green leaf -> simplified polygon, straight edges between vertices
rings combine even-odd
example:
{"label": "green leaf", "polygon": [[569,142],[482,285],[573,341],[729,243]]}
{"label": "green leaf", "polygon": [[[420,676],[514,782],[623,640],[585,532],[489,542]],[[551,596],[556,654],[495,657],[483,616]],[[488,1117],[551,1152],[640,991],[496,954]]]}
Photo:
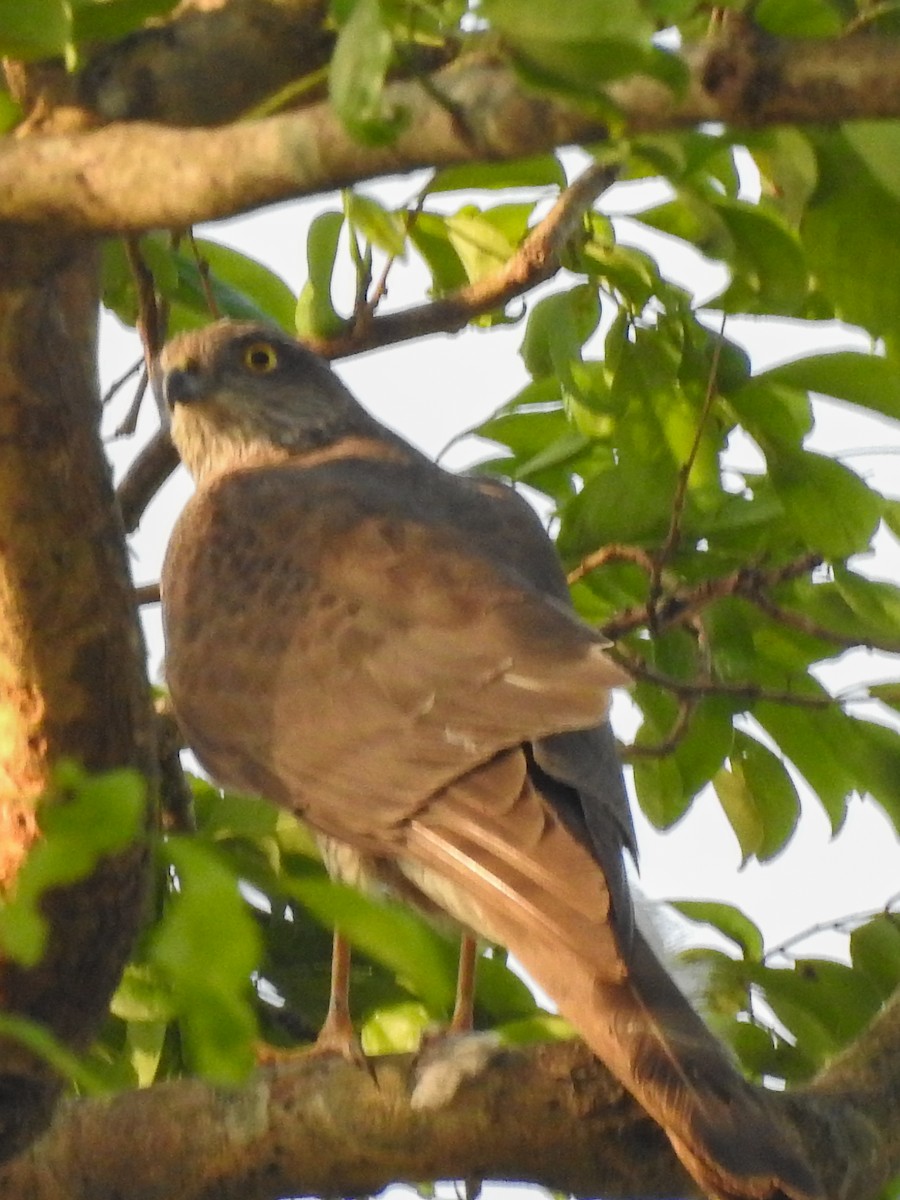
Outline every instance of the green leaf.
{"label": "green leaf", "polygon": [[732,409],[746,431],[762,446],[771,443],[789,451],[800,450],[803,441],[813,427],[812,405],[806,394],[772,379],[771,372],[749,380],[746,384],[730,394],[728,398],[728,407]]}
{"label": "green leaf", "polygon": [[[495,29],[519,52],[535,79],[596,92],[598,82],[629,73],[643,65],[645,73],[665,72],[665,64],[654,60],[661,57],[651,44],[652,26],[636,0],[574,0],[563,7],[549,7],[538,0],[483,0],[481,11]],[[673,60],[667,65],[674,70]]]}
{"label": "green leaf", "polygon": [[[493,273],[507,261],[515,251],[524,226],[512,237],[502,227],[502,223],[492,219],[491,211],[482,212],[473,206],[467,206],[445,220],[446,236],[464,268],[467,281],[474,282]],[[519,213],[530,210],[530,206],[509,206],[516,208]]]}
{"label": "green leaf", "polygon": [[762,820],[739,763],[729,768],[723,768],[714,777],[713,786],[723,811],[738,841],[742,855],[742,866],[751,857],[756,855],[763,841],[764,831]]}
{"label": "green leaf", "polygon": [[844,740],[844,753],[855,772],[857,790],[869,792],[884,810],[892,822],[896,830],[900,831],[900,731],[872,722],[847,718],[847,735]]}
{"label": "green leaf", "polygon": [[848,741],[847,718],[837,710],[809,710],[765,701],[754,705],[754,715],[773,740],[806,780],[821,802],[836,833],[844,821],[848,796],[858,787],[855,772],[847,761],[846,749]]}
{"label": "green leaf", "polygon": [[294,313],[296,301],[292,289],[277,274],[254,259],[222,244],[199,238],[195,244],[211,270],[214,293],[222,285],[243,298],[250,307],[250,311],[259,313],[263,318],[275,323],[289,333],[294,331]]}
{"label": "green leaf", "polygon": [[364,1053],[370,1055],[410,1053],[418,1050],[424,1034],[432,1022],[431,1014],[423,1004],[413,1001],[405,1001],[381,1007],[366,1020],[360,1031],[360,1039]]}
{"label": "green leaf", "polygon": [[213,849],[194,838],[170,836],[160,849],[167,869],[177,880],[177,890],[170,895],[162,921],[153,934],[148,959],[167,983],[178,1015],[185,1055],[192,1067],[204,1076],[222,1083],[237,1083],[244,1079],[254,1064],[252,1041],[257,1028],[252,1000],[251,975],[259,966],[261,950],[259,931],[238,888],[238,880]]}
{"label": "green leaf", "polygon": [[452,1003],[455,984],[456,954],[449,943],[413,913],[396,905],[378,902],[347,887],[322,878],[292,878],[285,881],[285,890],[300,901],[316,918],[330,927],[336,927],[356,946],[377,962],[382,963],[395,972],[402,982],[419,996],[433,1013],[446,1013]]}
{"label": "green leaf", "polygon": [[65,0],[0,0],[0,54],[15,59],[31,60],[63,56],[72,39],[72,20],[70,6]]}
{"label": "green leaf", "polygon": [[714,776],[731,750],[734,737],[733,719],[735,706],[728,701],[713,697],[702,700],[693,711],[686,731],[679,740],[674,752],[675,758],[687,792],[695,796]]}
{"label": "green leaf", "polygon": [[856,970],[861,971],[878,991],[884,1001],[888,1001],[900,984],[900,916],[895,913],[882,913],[870,920],[853,931],[850,938],[850,952],[853,965]]}
{"label": "green leaf", "polygon": [[553,1014],[541,1012],[526,1018],[504,1024],[496,1030],[503,1045],[514,1046],[528,1045],[540,1042],[572,1040],[578,1035],[571,1025],[562,1018]]}
{"label": "green leaf", "polygon": [[149,1087],[156,1079],[165,1044],[168,1028],[166,1021],[137,1021],[128,1023],[126,1037],[129,1061],[134,1072],[135,1082],[138,1087]]}
{"label": "green leaf", "polygon": [[772,485],[785,510],[786,516],[809,548],[831,558],[841,559],[868,548],[881,517],[882,500],[850,469],[833,460],[806,451],[767,453]]}
{"label": "green leaf", "polygon": [[[634,783],[638,801],[647,818],[659,829],[669,828],[683,815],[690,802],[691,795],[686,788],[677,763],[672,756],[642,755],[636,754],[632,761]],[[667,737],[677,716],[677,704],[671,696],[647,685],[637,684],[632,696],[640,708],[644,719],[635,738],[635,747],[656,746]]]}
{"label": "green leaf", "polygon": [[275,836],[283,814],[273,804],[258,797],[228,792],[223,793],[203,780],[191,779],[197,830],[206,839],[213,841],[229,838],[256,839]]}
{"label": "green leaf", "polygon": [[588,479],[583,489],[564,510],[558,541],[561,552],[568,559],[579,559],[587,552],[613,542],[640,544],[653,541],[665,533],[668,526],[675,480],[653,466],[633,463],[627,467],[611,466]]}
{"label": "green leaf", "polygon": [[809,271],[798,241],[774,214],[742,202],[722,200],[716,205],[717,211],[731,238],[732,246],[726,257],[733,267],[732,281],[723,294],[709,303],[730,312],[799,315],[809,289]]}
{"label": "green leaf", "polygon": [[801,222],[801,236],[810,266],[827,298],[833,302],[835,313],[847,321],[864,326],[873,336],[895,337],[900,329],[900,295],[883,263],[891,261],[900,238],[900,202],[875,180],[870,170],[842,134],[817,130],[811,137],[819,160],[819,185]]}
{"label": "green leaf", "polygon": [[900,589],[891,584],[866,578],[836,564],[833,571],[835,589],[851,611],[861,620],[865,629],[875,637],[891,642],[900,648]]}
{"label": "green leaf", "polygon": [[710,925],[737,946],[746,960],[762,961],[764,944],[761,932],[754,922],[735,906],[721,902],[688,900],[670,900],[669,903],[680,913],[692,920]]}
{"label": "green leaf", "polygon": [[549,6],[541,0],[482,0],[481,9],[483,16],[496,28],[511,37],[548,42],[580,42],[620,38],[626,40],[648,38],[653,29],[637,0],[572,0],[564,6]]}
{"label": "green leaf", "polygon": [[344,214],[337,212],[325,212],[317,216],[310,225],[307,242],[308,278],[298,297],[294,318],[297,333],[302,337],[325,337],[337,334],[344,325],[343,319],[334,308],[331,292],[333,274],[339,239],[344,222]]}
{"label": "green leaf", "polygon": [[417,215],[409,230],[409,238],[431,271],[434,286],[433,291],[438,295],[455,290],[469,281],[462,259],[451,241],[448,218],[434,213],[422,212]]}
{"label": "green leaf", "polygon": [[176,1014],[170,992],[163,978],[149,963],[129,963],[110,1004],[110,1011],[122,1020],[129,1022],[167,1022]]}
{"label": "green leaf", "polygon": [[878,355],[852,352],[839,352],[801,358],[774,368],[756,377],[757,382],[768,381],[836,398],[879,413],[900,420],[900,366]]}
{"label": "green leaf", "polygon": [[[822,1037],[822,1045],[829,1053],[840,1048],[860,1033],[880,1008],[880,997],[870,982],[862,975],[844,964],[822,959],[805,958],[798,961],[793,970],[778,970],[754,964],[749,965],[750,976],[764,988],[767,1000],[780,1018],[785,1019],[788,1004],[796,1017],[804,1014],[815,1022]],[[803,1033],[798,1021],[797,1032]],[[791,1028],[791,1019],[785,1021]]]}
{"label": "green leaf", "polygon": [[601,314],[596,289],[588,285],[581,285],[566,292],[554,294],[541,300],[532,308],[521,347],[520,353],[527,369],[534,379],[549,375],[559,376],[564,385],[572,382],[571,363],[580,360],[582,346],[597,326]]}
{"label": "green leaf", "polygon": [[[118,39],[141,27],[148,18],[164,16],[175,8],[179,0],[72,0],[73,38],[74,42],[89,42]],[[30,5],[34,0],[27,0]]]}
{"label": "green leaf", "polygon": [[48,929],[41,902],[49,891],[89,877],[102,858],[122,851],[143,835],[145,819],[146,784],[139,772],[125,768],[94,775],[87,774],[73,763],[62,763],[56,768],[50,790],[39,802],[37,817],[42,837],[34,844],[18,874],[14,896],[0,908],[0,941],[9,956],[24,966],[34,966],[43,955]]}
{"label": "green leaf", "polygon": [[847,121],[842,127],[842,133],[847,142],[862,160],[875,180],[896,199],[900,199],[900,120],[879,121]]}
{"label": "green leaf", "polygon": [[818,166],[815,153],[805,133],[794,127],[783,126],[754,132],[747,139],[748,146],[760,170],[764,183],[764,190],[794,229],[798,227],[818,180]]}
{"label": "green leaf", "polygon": [[551,186],[562,188],[566,186],[566,175],[558,159],[551,154],[537,157],[503,162],[487,162],[446,168],[436,173],[427,188],[429,194],[460,190],[522,188]]}
{"label": "green leaf", "polygon": [[752,1022],[745,1021],[734,1021],[726,1031],[718,1030],[721,1036],[724,1036],[735,1052],[744,1070],[750,1077],[760,1081],[767,1076],[777,1077],[780,1073],[776,1065],[775,1038],[772,1031]]}
{"label": "green leaf", "polygon": [[393,52],[392,35],[384,22],[378,0],[356,0],[352,12],[340,30],[332,57],[329,74],[329,95],[335,111],[353,138],[367,145],[382,145],[392,142],[406,121],[405,114],[389,111],[384,100],[384,83]]}
{"label": "green leaf", "polygon": [[540,1009],[531,990],[508,963],[506,953],[495,950],[490,956],[483,954],[478,957],[476,976],[476,1009],[487,1014],[492,1024],[529,1018]]}
{"label": "green leaf", "polygon": [[759,837],[753,852],[760,861],[768,861],[781,850],[795,831],[800,814],[800,800],[795,786],[781,760],[754,738],[740,731],[735,732],[735,749],[732,760],[735,767],[739,766],[747,792],[757,814],[759,829]]}
{"label": "green leaf", "polygon": [[403,214],[389,211],[375,200],[355,191],[345,193],[347,219],[363,236],[367,241],[393,256],[402,256],[406,243],[406,222]]}
{"label": "green leaf", "polygon": [[828,0],[761,0],[754,8],[754,19],[763,30],[780,37],[795,38],[833,37],[839,35],[844,27],[841,15]]}
{"label": "green leaf", "polygon": [[99,1094],[107,1090],[102,1075],[76,1055],[50,1032],[45,1025],[13,1013],[0,1013],[0,1036],[25,1046],[63,1077],[68,1079],[87,1095]]}

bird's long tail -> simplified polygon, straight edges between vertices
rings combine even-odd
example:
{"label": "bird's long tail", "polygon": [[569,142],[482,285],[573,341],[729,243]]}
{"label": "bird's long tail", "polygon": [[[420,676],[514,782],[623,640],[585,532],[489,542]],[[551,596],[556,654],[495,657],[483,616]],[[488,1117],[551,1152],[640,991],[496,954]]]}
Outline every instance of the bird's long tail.
{"label": "bird's long tail", "polygon": [[679,1158],[707,1195],[720,1200],[812,1200],[822,1195],[810,1168],[776,1116],[773,1095],[745,1080],[652,952],[642,934],[635,932],[627,949],[619,946],[610,919],[610,903],[603,872],[588,848],[557,818],[512,755],[505,755],[433,799],[409,827],[407,868],[419,887],[460,920],[504,945],[556,1004],[596,1054],[666,1132]]}

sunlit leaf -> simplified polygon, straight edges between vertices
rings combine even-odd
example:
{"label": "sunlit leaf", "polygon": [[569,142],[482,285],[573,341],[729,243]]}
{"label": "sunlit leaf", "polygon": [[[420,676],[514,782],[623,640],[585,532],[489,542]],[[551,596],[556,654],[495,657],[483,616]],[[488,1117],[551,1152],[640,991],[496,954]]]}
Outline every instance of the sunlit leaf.
{"label": "sunlit leaf", "polygon": [[164,16],[176,7],[178,0],[75,0],[72,4],[73,39],[78,42],[117,39],[141,27],[148,18]]}
{"label": "sunlit leaf", "polygon": [[437,172],[428,185],[428,193],[436,193],[459,190],[494,189],[555,186],[562,188],[566,182],[565,173],[558,159],[553,154],[538,157],[504,162],[474,163],[456,167],[449,167]]}
{"label": "sunlit leaf", "polygon": [[802,451],[790,454],[781,451],[769,459],[772,484],[785,509],[786,514],[809,548],[830,557],[843,558],[867,548],[881,516],[882,506],[880,499],[853,471],[834,460]]}
{"label": "sunlit leaf", "polygon": [[763,937],[757,925],[739,909],[733,905],[720,902],[689,900],[670,900],[669,903],[678,911],[692,920],[710,925],[738,947],[745,958],[752,960],[761,960],[763,952]]}
{"label": "sunlit leaf", "polygon": [[72,18],[70,5],[63,0],[28,0],[27,4],[19,0],[0,0],[0,53],[14,59],[33,60],[63,55],[72,38]]}
{"label": "sunlit leaf", "polygon": [[351,135],[362,143],[374,145],[388,143],[397,135],[405,120],[404,114],[387,109],[383,94],[386,75],[393,53],[393,43],[390,31],[384,22],[378,0],[356,0],[351,13],[340,30],[330,65],[329,82],[330,98],[336,112]]}
{"label": "sunlit leaf", "polygon": [[843,20],[836,6],[826,0],[760,0],[754,10],[754,18],[762,28],[779,37],[828,37],[838,35],[843,27]]}
{"label": "sunlit leaf", "polygon": [[122,851],[142,835],[145,823],[146,783],[137,771],[124,768],[89,776],[73,763],[60,763],[56,769],[52,785],[39,804],[37,814],[41,835],[17,874],[15,894],[0,907],[0,941],[8,955],[26,967],[37,963],[43,954],[48,928],[41,901],[50,890],[87,878],[103,857]]}
{"label": "sunlit leaf", "polygon": [[308,278],[299,295],[294,316],[297,333],[301,336],[328,336],[338,333],[344,323],[333,304],[331,289],[339,238],[344,222],[344,214],[337,212],[326,212],[318,215],[310,225],[307,242]]}
{"label": "sunlit leaf", "polygon": [[757,376],[757,381],[770,381],[834,397],[900,420],[900,367],[882,357],[851,352],[839,352],[805,357],[791,361]]}
{"label": "sunlit leaf", "polygon": [[165,918],[155,931],[150,946],[150,960],[167,983],[178,1015],[186,1056],[197,1072],[225,1084],[243,1080],[254,1063],[252,1040],[257,1027],[251,1000],[251,973],[258,967],[261,951],[258,930],[239,891],[237,879],[209,846],[185,836],[167,838],[162,851],[176,882],[176,889],[169,898]]}
{"label": "sunlit leaf", "polygon": [[862,972],[879,992],[883,1000],[889,1000],[900,984],[900,917],[895,913],[883,913],[857,927],[850,936],[850,953],[854,968]]}
{"label": "sunlit leaf", "polygon": [[389,210],[372,198],[355,191],[346,192],[346,213],[348,221],[371,243],[392,256],[403,255],[406,239],[406,227],[403,215]]}

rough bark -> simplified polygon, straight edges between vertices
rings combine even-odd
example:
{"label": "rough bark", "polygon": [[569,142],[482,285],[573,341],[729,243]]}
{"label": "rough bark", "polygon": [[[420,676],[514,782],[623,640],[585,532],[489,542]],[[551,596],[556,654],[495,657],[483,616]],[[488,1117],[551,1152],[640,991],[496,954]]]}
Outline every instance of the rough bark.
{"label": "rough bark", "polygon": [[[8,229],[0,234],[0,651],[0,886],[7,895],[41,828],[37,802],[57,761],[70,758],[92,771],[130,765],[153,777],[154,748],[140,634],[135,619],[122,531],[116,515],[108,469],[98,438],[99,407],[95,376],[96,268],[92,248],[13,236]],[[83,1047],[98,1030],[141,915],[146,847],[139,847],[103,862],[90,880],[50,893],[43,902],[51,931],[43,960],[31,970],[0,959],[0,1004],[4,1010],[39,1020],[70,1046]],[[52,1074],[19,1044],[0,1041],[0,1154],[12,1152],[46,1123],[58,1086]]]}
{"label": "rough bark", "polygon": [[[49,1133],[0,1172],[0,1200],[92,1200],[126,1194],[132,1200],[273,1200],[290,1195],[371,1195],[393,1182],[454,1178],[527,1181],[580,1196],[648,1197],[697,1195],[660,1130],[580,1042],[554,1043],[514,1051],[467,1039],[434,1044],[423,1058],[395,1057],[372,1060],[372,1074],[339,1058],[299,1058],[260,1070],[241,1090],[225,1091],[191,1079],[107,1098],[64,1102]],[[900,999],[888,1007],[856,1045],[806,1089],[772,1098],[815,1162],[830,1200],[864,1200],[875,1196],[900,1167],[900,1091],[895,1074],[900,1048]]]}
{"label": "rough bark", "polygon": [[[539,153],[570,143],[602,140],[607,133],[603,123],[524,89],[508,65],[466,59],[432,75],[430,93],[414,80],[390,84],[387,103],[408,113],[410,123],[391,146],[365,147],[353,141],[326,103],[300,111],[212,129],[177,129],[156,124],[122,121],[99,130],[6,141],[0,145],[0,219],[79,232],[116,233],[180,227],[289,198],[307,196],[379,176],[482,159],[509,159]],[[679,97],[657,82],[639,77],[610,85],[609,95],[620,109],[625,130],[635,133],[679,128],[713,120],[746,126],[791,122],[836,122],[855,118],[900,116],[900,39],[858,37],[843,40],[839,55],[830,41],[778,42],[754,38],[705,44],[685,51],[690,83]]]}

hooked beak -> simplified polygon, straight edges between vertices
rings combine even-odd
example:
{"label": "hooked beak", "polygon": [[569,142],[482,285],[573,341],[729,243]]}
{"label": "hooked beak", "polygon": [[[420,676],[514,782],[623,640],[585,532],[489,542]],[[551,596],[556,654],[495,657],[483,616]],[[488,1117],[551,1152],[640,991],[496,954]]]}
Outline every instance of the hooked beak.
{"label": "hooked beak", "polygon": [[163,380],[163,393],[167,406],[171,411],[177,403],[189,403],[202,397],[204,390],[204,383],[197,367],[189,363],[179,368],[174,368],[166,371]]}

